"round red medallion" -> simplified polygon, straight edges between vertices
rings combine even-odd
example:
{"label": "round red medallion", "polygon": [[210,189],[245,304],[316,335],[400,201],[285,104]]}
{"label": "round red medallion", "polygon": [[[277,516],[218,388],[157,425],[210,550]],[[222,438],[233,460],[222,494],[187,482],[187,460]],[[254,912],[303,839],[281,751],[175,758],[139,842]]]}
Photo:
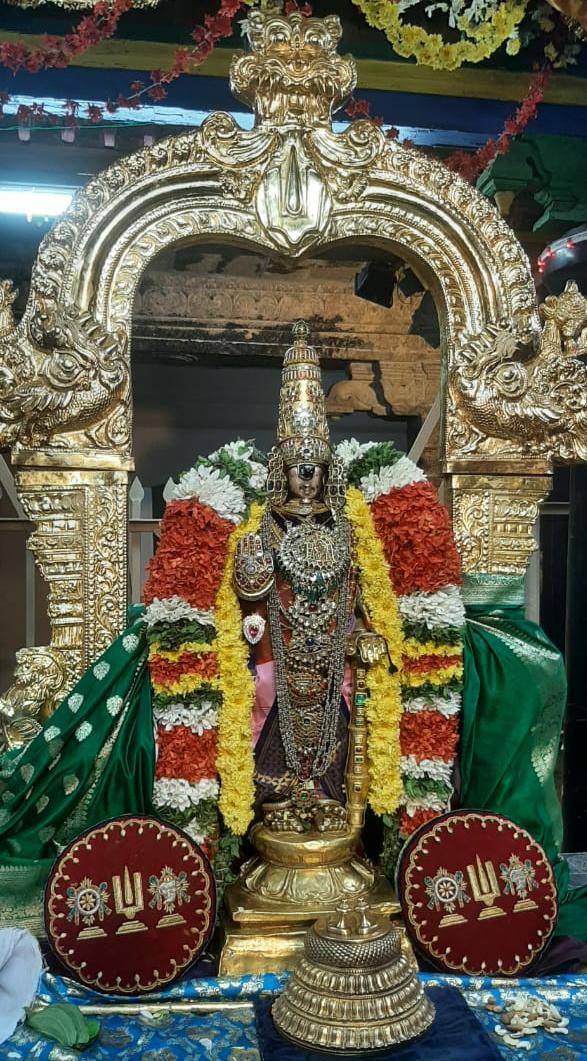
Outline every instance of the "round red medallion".
{"label": "round red medallion", "polygon": [[554,930],[557,914],[557,893],[550,864],[543,850],[528,832],[506,818],[486,812],[458,811],[433,820],[420,828],[404,846],[398,869],[398,891],[407,930],[416,949],[442,970],[475,975],[516,975],[533,962],[549,940]]}
{"label": "round red medallion", "polygon": [[82,982],[98,990],[118,994],[136,994],[154,989],[175,979],[201,954],[213,930],[216,910],[214,877],[208,859],[186,833],[157,819],[144,816],[126,816],[102,823],[76,838],[57,858],[46,885],[44,914],[47,937],[60,961]]}

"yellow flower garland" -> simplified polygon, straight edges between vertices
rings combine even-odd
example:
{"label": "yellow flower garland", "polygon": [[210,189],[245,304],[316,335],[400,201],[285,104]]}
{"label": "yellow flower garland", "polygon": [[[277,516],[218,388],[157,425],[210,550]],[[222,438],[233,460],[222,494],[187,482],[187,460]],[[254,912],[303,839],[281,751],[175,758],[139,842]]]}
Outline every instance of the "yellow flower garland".
{"label": "yellow flower garland", "polygon": [[437,643],[432,641],[420,642],[410,637],[405,639],[403,649],[404,656],[410,659],[418,659],[424,656],[436,655],[452,657],[461,655],[462,649],[460,644]]}
{"label": "yellow flower garland", "polygon": [[197,691],[203,684],[213,689],[221,689],[221,685],[218,679],[214,678],[204,678],[200,675],[194,674],[185,674],[173,681],[166,681],[160,684],[151,676],[151,684],[156,694],[179,697]]}
{"label": "yellow flower garland", "polygon": [[413,688],[418,688],[424,685],[441,686],[447,685],[453,679],[461,680],[463,673],[463,667],[462,663],[448,665],[440,669],[422,674],[417,673],[413,674],[405,673],[403,676],[403,684],[408,687]]}
{"label": "yellow flower garland", "polygon": [[152,658],[157,657],[168,662],[177,662],[185,653],[200,654],[204,654],[215,651],[215,647],[214,643],[206,642],[184,642],[178,650],[161,650],[159,642],[154,641],[150,646],[149,657]]}
{"label": "yellow flower garland", "polygon": [[489,57],[509,38],[524,16],[528,0],[505,0],[498,4],[488,20],[476,26],[462,16],[457,22],[458,28],[471,39],[448,44],[441,35],[429,32],[420,26],[403,24],[396,3],[385,0],[353,0],[363,13],[369,25],[384,32],[396,54],[406,58],[415,57],[418,64],[426,65],[438,70],[455,70],[465,62],[478,63]]}
{"label": "yellow flower garland", "polygon": [[224,572],[214,607],[219,684],[223,697],[219,712],[217,766],[220,782],[219,807],[228,828],[237,835],[243,835],[252,819],[254,795],[254,769],[251,720],[255,694],[254,681],[248,666],[248,649],[241,632],[242,618],[239,602],[233,586],[233,568],[237,543],[243,535],[258,532],[263,506],[255,502],[251,507],[248,519],[235,529],[229,540]]}
{"label": "yellow flower garland", "polygon": [[402,711],[401,694],[401,668],[403,649],[402,627],[395,594],[390,582],[387,564],[381,543],[376,533],[370,509],[358,488],[348,487],[345,511],[353,530],[362,599],[368,620],[374,631],[385,638],[392,661],[398,669],[393,675],[389,673],[387,658],[369,667],[367,674],[367,686],[370,694],[366,703],[366,714],[368,726],[368,753],[370,782],[369,801],[376,814],[392,814],[401,801],[403,790],[400,772],[400,723]]}

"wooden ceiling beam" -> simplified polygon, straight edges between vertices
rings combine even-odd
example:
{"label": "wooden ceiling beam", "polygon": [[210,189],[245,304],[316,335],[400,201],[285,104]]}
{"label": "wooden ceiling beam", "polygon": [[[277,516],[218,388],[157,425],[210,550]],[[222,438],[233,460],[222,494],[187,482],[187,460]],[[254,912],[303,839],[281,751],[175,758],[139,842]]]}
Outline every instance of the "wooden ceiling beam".
{"label": "wooden ceiling beam", "polygon": [[[525,95],[532,76],[531,72],[514,72],[487,68],[463,68],[453,71],[440,71],[410,63],[369,59],[357,59],[358,89],[505,101],[517,101]],[[92,68],[132,70],[137,71],[168,68],[172,65],[175,49],[181,45],[175,44],[125,39],[114,39],[100,43],[78,58],[72,66]],[[545,103],[587,107],[587,79],[564,73],[552,75],[544,99]],[[218,46],[201,65],[192,69],[189,74],[223,78],[227,78],[232,55],[241,53]],[[29,46],[41,45],[41,35],[4,32],[1,39],[8,42],[21,42]]]}

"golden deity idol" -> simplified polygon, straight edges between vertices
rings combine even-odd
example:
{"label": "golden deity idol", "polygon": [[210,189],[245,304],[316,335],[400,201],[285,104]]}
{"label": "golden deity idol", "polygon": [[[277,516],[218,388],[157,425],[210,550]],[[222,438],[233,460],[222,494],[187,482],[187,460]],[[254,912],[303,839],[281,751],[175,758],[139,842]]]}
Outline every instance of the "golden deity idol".
{"label": "golden deity idol", "polygon": [[[277,444],[269,455],[268,500],[258,533],[241,537],[235,555],[234,584],[243,608],[243,633],[250,646],[256,686],[252,726],[255,761],[256,819],[249,836],[259,854],[244,865],[236,885],[228,889],[227,902],[232,920],[222,958],[225,972],[251,967],[250,932],[264,926],[270,934],[267,952],[259,957],[259,968],[276,968],[301,946],[303,930],[315,917],[334,910],[342,898],[373,893],[372,901],[393,909],[388,887],[377,880],[372,866],[355,854],[364,818],[368,783],[364,715],[366,666],[389,655],[384,638],[368,629],[358,593],[352,531],[344,511],[346,488],[344,465],[330,447],[318,354],[308,343],[308,326],[300,321],[294,327],[294,343],[285,355],[279,406]],[[254,943],[263,950],[263,936]]]}

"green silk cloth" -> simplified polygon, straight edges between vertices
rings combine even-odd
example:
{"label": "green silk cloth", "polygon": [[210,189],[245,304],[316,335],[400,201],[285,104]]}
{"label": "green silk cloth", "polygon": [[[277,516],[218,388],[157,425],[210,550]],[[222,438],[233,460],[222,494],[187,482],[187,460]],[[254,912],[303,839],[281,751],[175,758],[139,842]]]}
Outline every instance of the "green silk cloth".
{"label": "green silk cloth", "polygon": [[130,625],[80,679],[33,740],[20,751],[6,752],[0,759],[0,925],[18,924],[39,933],[42,890],[53,862],[60,849],[83,830],[108,818],[129,813],[153,813],[152,799],[155,756],[150,687],[147,666],[147,645],[141,608],[134,607],[129,614]]}
{"label": "green silk cloth", "polygon": [[[140,608],[132,608],[128,628],[87,671],[29,745],[19,752],[7,752],[0,760],[0,926],[19,925],[41,933],[42,892],[52,864],[60,849],[80,832],[108,818],[129,813],[153,813],[152,799],[155,751],[145,629]],[[553,864],[561,903],[557,933],[587,940],[587,888],[571,891],[568,886],[568,867],[559,857],[563,820],[553,778],[567,688],[561,656],[539,627],[524,618],[523,580],[507,576],[467,576],[464,587],[468,618],[464,655],[465,673],[460,751],[461,806],[490,810],[510,818],[526,828],[542,844]]]}
{"label": "green silk cloth", "polygon": [[544,848],[554,868],[560,903],[557,935],[570,935],[587,942],[587,888],[569,890],[567,863],[559,857],[562,843],[562,815],[554,778],[566,698],[566,678],[562,656],[539,626],[524,617],[524,578],[499,575],[467,575],[464,581],[464,595],[468,622],[465,635],[463,705],[459,756],[461,805],[471,809],[486,809],[505,816],[527,829]]}

